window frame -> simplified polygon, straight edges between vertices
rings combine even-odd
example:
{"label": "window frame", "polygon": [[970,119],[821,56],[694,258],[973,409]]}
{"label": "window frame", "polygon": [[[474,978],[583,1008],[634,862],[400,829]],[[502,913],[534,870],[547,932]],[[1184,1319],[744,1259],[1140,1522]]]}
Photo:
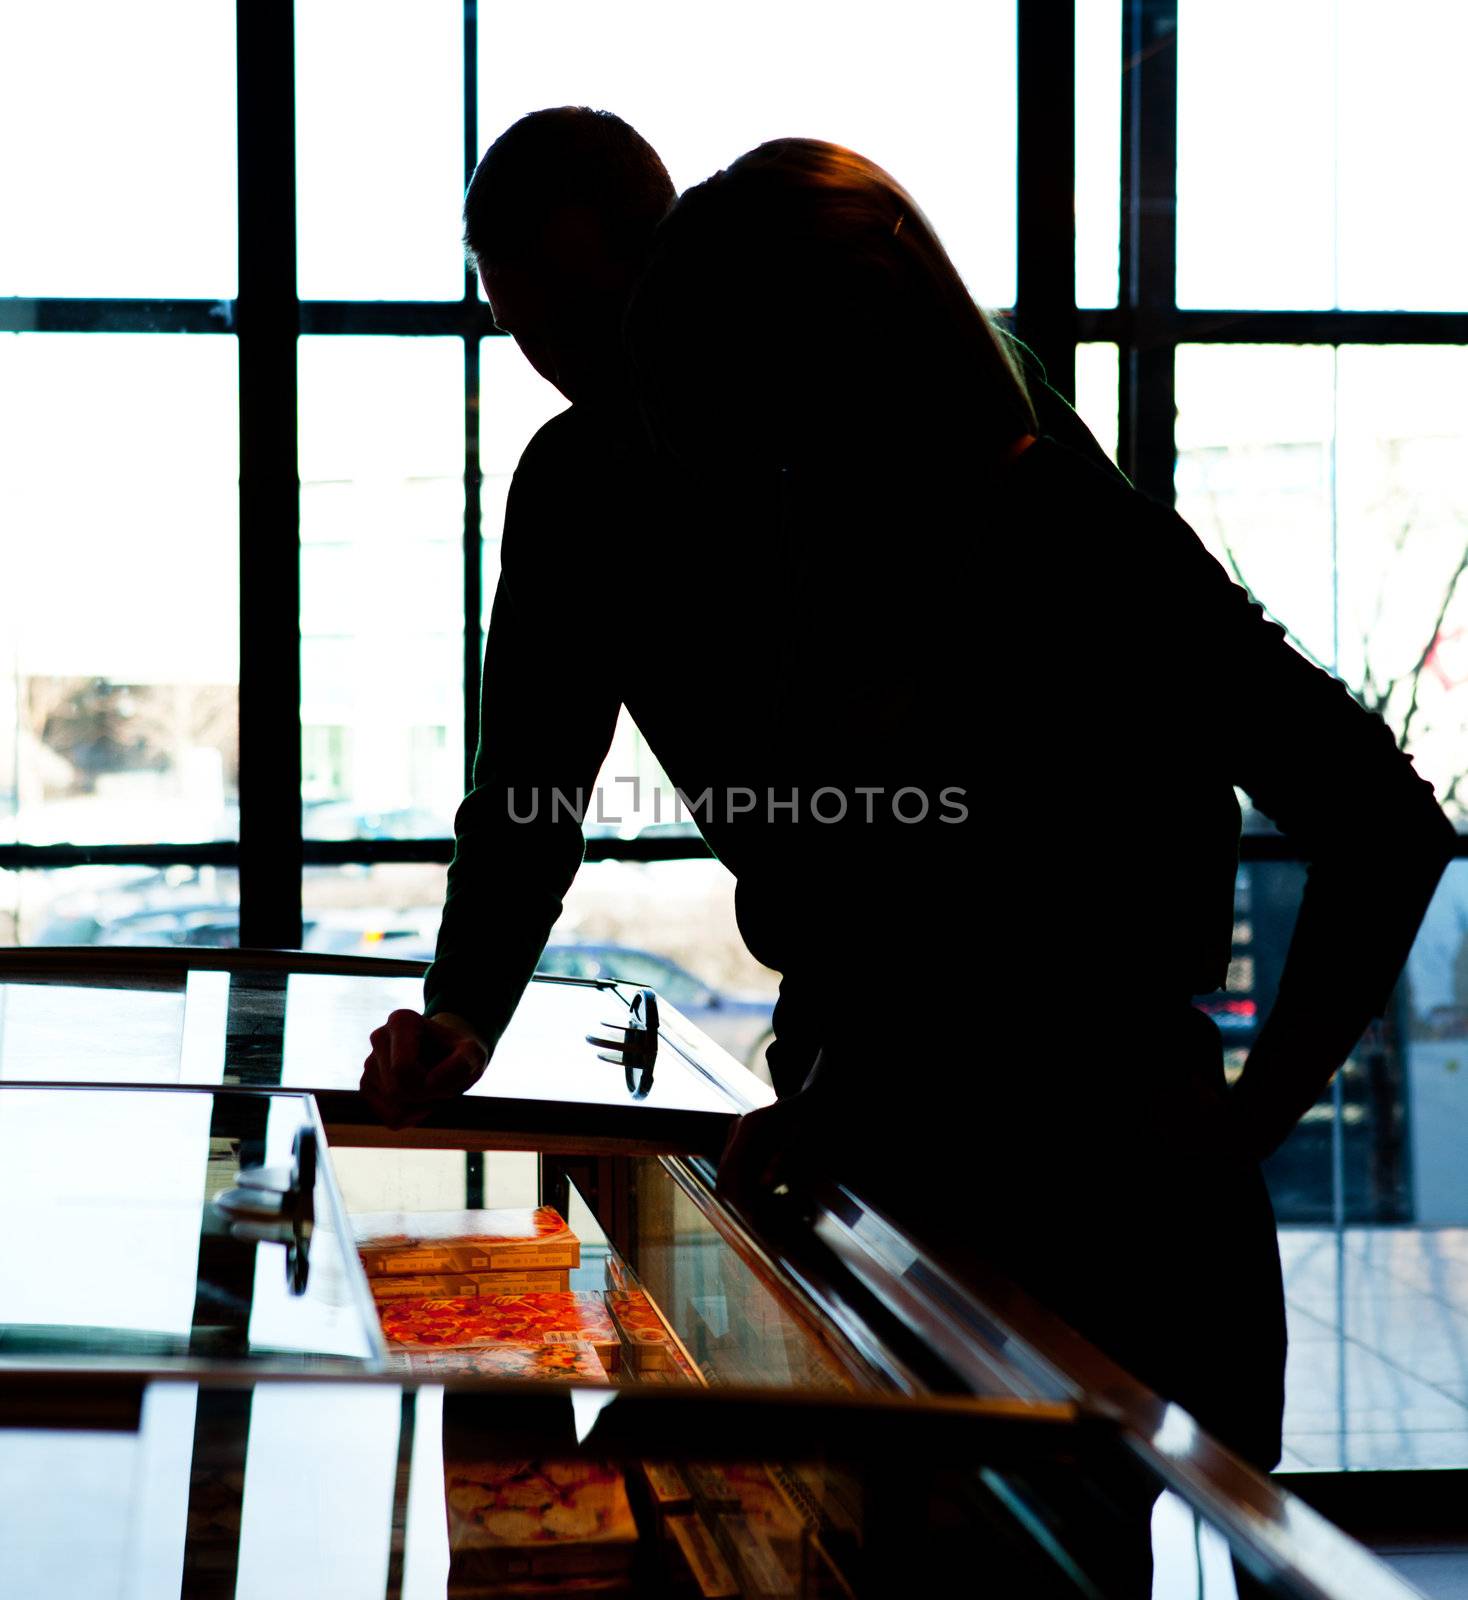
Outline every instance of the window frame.
{"label": "window frame", "polygon": [[[239,288],[235,300],[0,297],[0,332],[145,332],[235,336],[240,356],[240,609],[240,811],[240,840],[103,846],[0,844],[0,871],[34,871],[97,864],[230,868],[239,871],[241,945],[298,947],[302,936],[302,877],[305,867],[449,861],[451,838],[314,840],[302,838],[299,485],[297,467],[297,340],[302,335],[452,336],[462,340],[464,365],[463,760],[466,787],[472,773],[483,648],[482,499],[479,429],[481,339],[501,337],[468,269],[458,301],[300,301],[296,291],[294,5],[236,7],[239,194]],[[1103,341],[1119,349],[1119,463],[1139,488],[1168,505],[1174,499],[1174,357],[1179,343],[1468,344],[1468,312],[1180,310],[1176,303],[1177,8],[1174,0],[1123,0],[1120,296],[1114,309],[1078,309],[1075,302],[1075,10],[1018,4],[1017,287],[1014,328],[1037,351],[1058,391],[1073,399],[1076,344]],[[478,161],[478,0],[465,0],[462,40],[465,187]],[[697,838],[588,839],[586,860],[654,861],[709,855]],[[1240,843],[1243,860],[1298,860],[1298,851],[1283,837],[1246,835]]]}

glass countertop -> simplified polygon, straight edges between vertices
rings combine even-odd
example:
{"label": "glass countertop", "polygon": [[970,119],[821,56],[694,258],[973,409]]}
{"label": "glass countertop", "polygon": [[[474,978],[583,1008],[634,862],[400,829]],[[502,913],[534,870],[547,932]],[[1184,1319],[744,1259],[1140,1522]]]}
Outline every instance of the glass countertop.
{"label": "glass countertop", "polygon": [[[118,1365],[153,1371],[208,1361],[293,1371],[376,1365],[382,1348],[366,1284],[349,1241],[310,1101],[303,1095],[0,1085],[0,1211],[7,1221],[0,1237],[0,1366],[63,1371]],[[295,1220],[264,1222],[224,1209],[244,1167],[290,1172],[294,1142],[301,1129],[317,1150],[317,1165]]]}
{"label": "glass countertop", "polygon": [[[55,971],[0,972],[0,1081],[296,1088],[317,1095],[323,1117],[335,1129],[376,1124],[357,1090],[372,1031],[395,1009],[421,1007],[421,983],[409,976],[254,969],[243,956],[234,970],[189,969],[187,954],[172,969],[88,971],[83,963],[60,964]],[[649,1150],[717,1150],[734,1117],[773,1098],[771,1090],[666,1006],[653,1074],[632,1081],[621,1065],[601,1059],[587,1035],[608,1036],[608,1025],[626,1021],[633,988],[544,978],[531,981],[482,1081],[402,1142],[434,1142],[433,1130],[493,1130],[630,1140]]]}

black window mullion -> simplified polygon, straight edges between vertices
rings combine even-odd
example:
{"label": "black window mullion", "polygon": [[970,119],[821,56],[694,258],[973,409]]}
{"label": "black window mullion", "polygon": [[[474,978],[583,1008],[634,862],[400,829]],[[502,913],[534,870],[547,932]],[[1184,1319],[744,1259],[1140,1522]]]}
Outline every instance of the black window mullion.
{"label": "black window mullion", "polygon": [[1073,402],[1075,395],[1075,11],[1069,0],[1058,6],[1019,5],[1017,36],[1017,261],[1016,330],[1040,358],[1052,386]]}
{"label": "black window mullion", "polygon": [[[482,651],[482,481],[480,457],[479,428],[481,363],[479,337],[473,329],[479,309],[476,272],[465,266],[464,303],[466,322],[464,361],[465,388],[463,584],[464,614],[464,789],[471,787],[478,736]],[[465,0],[463,33],[464,177],[466,191],[478,161],[477,97],[477,0]]]}
{"label": "black window mullion", "polygon": [[234,332],[234,304],[228,300],[132,298],[93,298],[14,296],[0,298],[0,333],[58,332],[69,333],[228,333]]}
{"label": "black window mullion", "polygon": [[1175,499],[1175,374],[1171,319],[1175,311],[1176,255],[1177,57],[1177,0],[1123,0],[1121,259],[1120,304],[1129,336],[1120,348],[1119,462],[1138,488],[1169,505]]}
{"label": "black window mullion", "polygon": [[294,6],[257,3],[237,6],[239,294],[238,298],[240,449],[240,941],[248,947],[299,947],[302,937],[301,678],[299,495],[297,443],[297,357],[298,305],[296,292]]}

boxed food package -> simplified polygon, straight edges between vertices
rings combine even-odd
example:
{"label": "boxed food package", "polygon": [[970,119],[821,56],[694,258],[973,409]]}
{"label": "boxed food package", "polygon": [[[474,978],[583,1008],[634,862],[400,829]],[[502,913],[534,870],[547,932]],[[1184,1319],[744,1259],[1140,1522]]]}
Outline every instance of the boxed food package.
{"label": "boxed food package", "polygon": [[655,1381],[689,1381],[694,1369],[681,1342],[646,1294],[639,1289],[607,1290],[605,1299],[623,1346],[623,1359],[638,1376]]}
{"label": "boxed food package", "polygon": [[475,1462],[446,1459],[444,1468],[450,1556],[449,1571],[451,1591],[465,1584],[534,1583],[538,1580],[574,1578],[609,1579],[625,1575],[631,1567],[638,1536],[622,1473],[610,1465],[584,1461],[539,1461]]}
{"label": "boxed food package", "polygon": [[569,1271],[546,1271],[534,1272],[493,1272],[458,1274],[431,1274],[379,1276],[369,1278],[369,1287],[377,1303],[392,1299],[462,1298],[488,1295],[563,1292],[569,1288]]}
{"label": "boxed food package", "polygon": [[496,1345],[530,1345],[582,1342],[592,1344],[607,1371],[615,1371],[620,1364],[620,1343],[600,1292],[572,1290],[533,1294],[418,1299],[385,1302],[377,1309],[389,1345],[416,1350],[464,1349]]}
{"label": "boxed food package", "polygon": [[762,1530],[745,1517],[729,1513],[717,1517],[718,1541],[738,1572],[741,1582],[740,1593],[763,1600],[793,1600],[801,1591],[801,1567],[797,1564],[792,1568]]}
{"label": "boxed food package", "polygon": [[645,1461],[641,1463],[641,1472],[647,1491],[647,1498],[659,1522],[670,1515],[689,1512],[693,1501],[686,1479],[673,1463]]}
{"label": "boxed food package", "polygon": [[668,1518],[667,1527],[677,1557],[673,1563],[675,1591],[704,1600],[735,1600],[741,1593],[737,1580],[710,1533],[697,1516],[681,1515]]}
{"label": "boxed food package", "polygon": [[580,1242],[557,1210],[545,1206],[534,1208],[502,1208],[420,1213],[363,1213],[353,1218],[354,1239],[368,1277],[429,1274],[455,1274],[494,1271],[568,1270],[580,1265]]}
{"label": "boxed food package", "polygon": [[419,1350],[394,1347],[391,1360],[401,1370],[444,1377],[478,1376],[605,1383],[608,1373],[594,1345],[580,1340],[536,1345],[496,1345],[450,1349]]}

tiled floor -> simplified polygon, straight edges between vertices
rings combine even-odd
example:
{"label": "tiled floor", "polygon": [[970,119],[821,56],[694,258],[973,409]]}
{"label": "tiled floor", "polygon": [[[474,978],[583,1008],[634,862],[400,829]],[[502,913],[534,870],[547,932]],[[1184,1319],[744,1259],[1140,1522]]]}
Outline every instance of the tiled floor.
{"label": "tiled floor", "polygon": [[1468,1467],[1468,1229],[1357,1228],[1338,1233],[1323,1229],[1285,1228],[1280,1231],[1290,1338],[1286,1391],[1284,1470],[1360,1470],[1402,1468]]}

